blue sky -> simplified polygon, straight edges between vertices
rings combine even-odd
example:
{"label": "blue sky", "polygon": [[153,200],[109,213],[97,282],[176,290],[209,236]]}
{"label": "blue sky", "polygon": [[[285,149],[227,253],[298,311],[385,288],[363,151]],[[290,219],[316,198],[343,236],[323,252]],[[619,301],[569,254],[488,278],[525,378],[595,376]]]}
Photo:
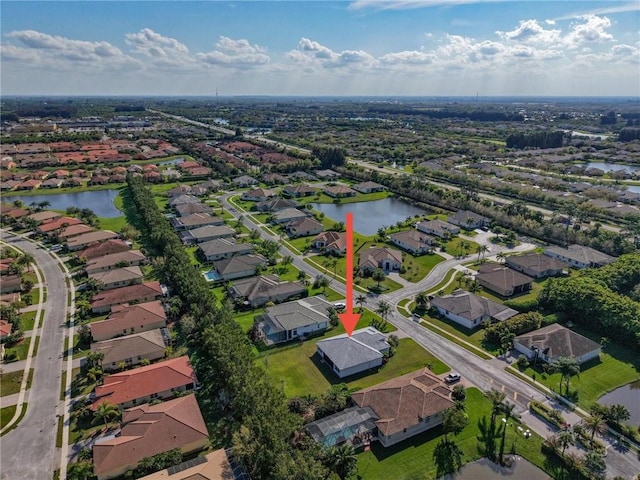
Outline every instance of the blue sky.
{"label": "blue sky", "polygon": [[419,95],[423,96],[474,95],[640,95],[640,1],[554,1],[394,0],[225,2],[221,1],[178,1],[40,2],[3,0],[0,6],[1,94],[20,94],[95,95],[212,95],[217,91],[222,95]]}

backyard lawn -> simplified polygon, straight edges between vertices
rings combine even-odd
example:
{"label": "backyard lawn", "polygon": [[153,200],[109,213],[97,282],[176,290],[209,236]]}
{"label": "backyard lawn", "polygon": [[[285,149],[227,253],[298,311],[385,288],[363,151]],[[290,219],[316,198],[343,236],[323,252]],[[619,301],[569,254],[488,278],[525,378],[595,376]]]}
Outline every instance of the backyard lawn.
{"label": "backyard lawn", "polygon": [[430,254],[419,256],[415,256],[403,253],[404,258],[403,261],[403,265],[405,272],[400,274],[401,277],[406,280],[412,282],[417,282],[423,279],[436,265],[444,260],[444,258],[435,254]]}
{"label": "backyard lawn", "polygon": [[[256,362],[267,370],[271,376],[276,386],[282,386],[287,397],[301,396],[309,394],[318,395],[326,391],[331,384],[347,383],[350,389],[358,389],[373,385],[424,367],[428,364],[432,365],[433,371],[439,374],[448,371],[448,367],[420,346],[410,339],[401,339],[396,353],[385,366],[375,373],[366,373],[354,376],[354,378],[341,379],[334,375],[328,367],[319,361],[316,354],[316,342],[345,332],[341,325],[322,336],[318,338],[262,352],[258,356]],[[369,325],[368,317],[366,314],[358,324],[357,329]]]}
{"label": "backyard lawn", "polygon": [[[18,371],[4,374],[0,374],[0,396],[5,396],[14,394],[19,392],[21,383],[23,379],[23,375],[24,371]],[[33,375],[34,369],[31,369],[29,378],[27,384],[27,389],[30,388]]]}

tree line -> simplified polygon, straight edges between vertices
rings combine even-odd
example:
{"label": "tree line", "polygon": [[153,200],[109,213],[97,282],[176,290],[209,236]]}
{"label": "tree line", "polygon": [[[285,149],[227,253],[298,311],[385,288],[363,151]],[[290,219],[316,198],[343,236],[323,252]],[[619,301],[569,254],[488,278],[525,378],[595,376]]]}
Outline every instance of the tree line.
{"label": "tree line", "polygon": [[179,239],[154,202],[153,195],[140,178],[130,177],[127,183],[140,221],[145,228],[144,238],[151,253],[162,259],[161,277],[173,293],[172,304],[179,317],[179,327],[187,343],[191,360],[201,387],[197,395],[210,430],[213,445],[232,447],[233,453],[254,479],[308,479],[329,478],[331,472],[323,462],[321,447],[313,442],[294,443],[295,433],[300,424],[300,418],[288,410],[283,393],[274,386],[262,368],[256,365],[248,338],[233,319],[230,309],[220,308],[198,269],[193,266]]}
{"label": "tree line", "polygon": [[527,133],[521,132],[513,133],[506,138],[506,147],[509,148],[523,149],[527,147],[539,148],[543,149],[550,148],[558,148],[563,146],[566,137],[570,137],[570,135],[562,131],[551,131],[544,130]]}

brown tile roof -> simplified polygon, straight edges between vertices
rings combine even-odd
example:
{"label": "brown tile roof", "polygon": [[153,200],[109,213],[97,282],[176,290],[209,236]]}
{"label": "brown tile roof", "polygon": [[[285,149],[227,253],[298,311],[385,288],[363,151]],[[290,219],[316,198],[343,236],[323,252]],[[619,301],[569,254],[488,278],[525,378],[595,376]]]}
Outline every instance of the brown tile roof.
{"label": "brown tile roof", "polygon": [[567,264],[555,258],[539,253],[535,254],[516,255],[507,257],[506,262],[507,264],[529,269],[534,272],[543,272],[549,270],[559,270],[568,268]]}
{"label": "brown tile roof", "polygon": [[118,239],[111,239],[99,244],[88,247],[86,249],[76,252],[76,257],[84,257],[88,259],[96,258],[105,255],[126,251],[131,248],[125,241]]}
{"label": "brown tile roof", "polygon": [[141,478],[138,480],[232,480],[236,479],[240,480],[241,477],[234,475],[234,469],[231,465],[227,453],[224,449],[220,449],[205,455],[204,462],[174,473],[169,473],[169,469],[162,470]]}
{"label": "brown tile roof", "polygon": [[117,233],[107,230],[99,230],[97,231],[91,232],[84,234],[68,239],[67,244],[68,248],[71,249],[92,243],[117,238]]}
{"label": "brown tile roof", "polygon": [[488,264],[481,266],[479,273],[475,276],[476,280],[485,283],[487,286],[496,288],[502,291],[511,289],[532,283],[533,279],[529,276],[507,267]]}
{"label": "brown tile roof", "polygon": [[83,222],[77,218],[64,216],[46,222],[40,225],[37,230],[43,233],[53,232],[58,229],[63,228],[67,226],[76,225]]}
{"label": "brown tile roof", "polygon": [[443,392],[449,392],[442,380],[432,374],[429,370],[425,368],[359,391],[352,394],[353,401],[361,407],[371,407],[379,418],[376,424],[383,435],[388,436],[420,423],[422,419],[440,412],[456,404]]}
{"label": "brown tile roof", "polygon": [[131,282],[142,278],[143,274],[139,266],[130,266],[126,267],[118,268],[96,272],[88,274],[89,278],[93,278],[105,285],[108,285],[123,282]]}
{"label": "brown tile roof", "polygon": [[100,292],[93,297],[91,303],[92,308],[96,309],[102,307],[112,305],[116,305],[138,301],[142,298],[146,298],[150,296],[162,296],[162,290],[159,282],[153,281],[140,284],[133,285]]}
{"label": "brown tile roof", "polygon": [[100,403],[105,402],[116,405],[120,405],[133,400],[143,398],[153,394],[192,385],[195,380],[195,374],[187,355],[180,357],[118,373],[106,376],[103,384],[96,387],[95,392],[95,399],[92,405],[94,411]]}
{"label": "brown tile roof", "polygon": [[93,231],[93,228],[84,224],[80,223],[81,224],[72,225],[65,228],[58,234],[58,238],[62,240]]}
{"label": "brown tile roof", "polygon": [[123,417],[120,436],[94,443],[93,451],[94,474],[107,476],[111,472],[134,468],[141,459],[177,448],[197,449],[205,445],[208,439],[207,428],[194,395],[188,395],[151,406],[147,404],[125,410]]}
{"label": "brown tile roof", "polygon": [[163,354],[165,347],[165,343],[160,329],[154,329],[148,331],[93,343],[91,345],[91,351],[103,353],[104,357],[102,361],[103,365],[114,363],[116,364],[129,358],[137,357],[148,358],[158,358],[157,354]]}
{"label": "brown tile roof", "polygon": [[558,324],[553,324],[515,337],[514,341],[526,347],[536,346],[541,350],[549,349],[546,355],[551,358],[562,356],[567,357],[572,356],[576,358],[600,348],[599,344],[573,331]]}
{"label": "brown tile roof", "polygon": [[121,305],[112,307],[112,312],[107,319],[100,321],[93,322],[89,325],[94,338],[103,338],[107,335],[112,337],[125,330],[129,331],[133,326],[138,327],[143,327],[146,325],[152,325],[159,322],[166,323],[166,314],[160,300],[152,301],[134,305]]}
{"label": "brown tile roof", "polygon": [[46,221],[48,220],[52,220],[61,217],[61,214],[51,211],[45,211],[47,210],[35,213],[33,213],[27,217],[41,223]]}
{"label": "brown tile roof", "polygon": [[88,272],[95,271],[117,265],[119,262],[141,262],[146,260],[146,256],[138,250],[125,250],[125,251],[109,254],[88,260],[85,266],[85,270]]}

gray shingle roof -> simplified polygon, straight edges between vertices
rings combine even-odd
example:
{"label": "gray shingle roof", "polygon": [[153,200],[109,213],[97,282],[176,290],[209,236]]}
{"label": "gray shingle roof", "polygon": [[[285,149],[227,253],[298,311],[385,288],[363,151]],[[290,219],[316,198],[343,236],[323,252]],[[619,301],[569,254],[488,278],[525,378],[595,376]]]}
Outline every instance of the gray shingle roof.
{"label": "gray shingle roof", "polygon": [[382,352],[386,351],[391,347],[386,341],[386,337],[373,327],[366,327],[366,328],[354,331],[351,337],[344,334],[318,341],[317,346],[341,371],[383,357]]}
{"label": "gray shingle roof", "polygon": [[547,355],[552,358],[562,356],[569,357],[567,356],[579,357],[600,348],[599,344],[573,331],[558,324],[552,324],[530,332],[515,337],[514,341],[526,347],[536,346],[541,350],[549,349]]}
{"label": "gray shingle roof", "polygon": [[315,296],[291,302],[284,303],[267,308],[264,316],[268,318],[271,328],[269,333],[280,331],[286,331],[309,325],[328,322],[328,310],[333,305],[320,296]]}
{"label": "gray shingle roof", "polygon": [[460,316],[469,320],[473,320],[483,315],[487,315],[498,320],[505,320],[517,314],[516,310],[510,308],[492,301],[488,299],[463,290],[456,290],[453,294],[440,297],[436,297],[430,302],[434,306],[442,308],[456,315]]}
{"label": "gray shingle roof", "polygon": [[251,253],[253,250],[253,245],[248,243],[236,243],[227,239],[220,238],[202,243],[199,246],[205,256],[212,256],[228,254],[236,254],[241,252],[246,253]]}

